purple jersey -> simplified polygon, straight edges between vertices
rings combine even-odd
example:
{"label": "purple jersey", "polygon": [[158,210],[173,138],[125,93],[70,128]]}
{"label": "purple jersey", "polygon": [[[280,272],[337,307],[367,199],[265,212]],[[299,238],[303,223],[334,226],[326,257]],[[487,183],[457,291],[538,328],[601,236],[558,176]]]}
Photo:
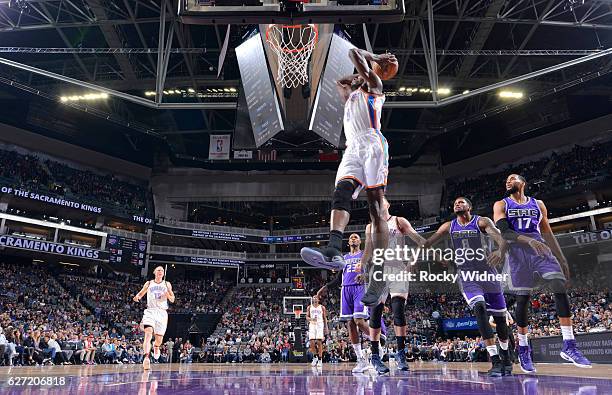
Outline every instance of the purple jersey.
{"label": "purple jersey", "polygon": [[[458,250],[462,249],[475,251],[479,249],[485,249],[485,245],[483,243],[481,230],[478,225],[479,215],[474,215],[469,223],[461,225],[456,217],[451,223],[450,230],[449,232],[453,249]],[[485,259],[473,259],[461,264],[457,264],[458,268],[465,270],[476,270],[484,268],[488,269],[489,267]]]}
{"label": "purple jersey", "polygon": [[517,233],[543,241],[539,226],[542,214],[536,199],[528,197],[526,203],[520,204],[509,197],[504,198],[505,204],[505,212],[510,228]]}
{"label": "purple jersey", "polygon": [[344,265],[342,276],[342,286],[357,285],[361,285],[356,278],[358,275],[364,273],[362,272],[361,259],[364,251],[360,251],[354,255],[350,254],[344,255],[345,267]]}

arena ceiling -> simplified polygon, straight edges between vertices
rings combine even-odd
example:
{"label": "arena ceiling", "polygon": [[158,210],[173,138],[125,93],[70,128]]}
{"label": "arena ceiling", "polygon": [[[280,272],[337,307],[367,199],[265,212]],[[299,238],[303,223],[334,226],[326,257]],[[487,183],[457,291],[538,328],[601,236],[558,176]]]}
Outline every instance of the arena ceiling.
{"label": "arena ceiling", "polygon": [[[234,48],[242,42],[243,36],[255,27],[251,25],[232,26],[229,32],[229,52],[218,78],[219,55],[226,33],[226,26],[180,24],[175,0],[0,0],[0,57],[5,60],[0,67],[1,120],[152,166],[155,154],[167,154],[175,164],[230,168],[234,165],[207,163],[208,134],[234,132],[235,106],[240,85]],[[441,149],[449,162],[505,143],[610,113],[610,91],[612,56],[604,56],[569,67],[557,68],[560,64],[612,48],[612,2],[605,0],[406,0],[406,19],[400,23],[367,25],[368,40],[376,52],[388,50],[397,54],[400,65],[399,75],[384,86],[389,96],[383,116],[383,130],[389,138],[395,164],[408,164],[426,149]],[[163,82],[165,93],[159,109],[116,97],[98,101],[61,101],[61,97],[81,95],[88,89],[14,66],[11,61],[146,99]],[[515,83],[507,88],[524,93],[523,100],[507,101],[499,98],[496,90],[471,96],[476,89],[551,67],[554,71]],[[454,94],[466,92],[467,98],[447,105],[422,106],[415,103],[445,98],[435,93],[445,87]],[[363,25],[343,26],[356,45],[366,47]],[[334,164],[313,164],[296,154],[295,167],[334,167]],[[314,151],[331,148],[322,144],[300,147]],[[191,102],[192,109],[173,109]],[[281,168],[292,167],[288,159]],[[455,148],[472,147],[469,151]]]}

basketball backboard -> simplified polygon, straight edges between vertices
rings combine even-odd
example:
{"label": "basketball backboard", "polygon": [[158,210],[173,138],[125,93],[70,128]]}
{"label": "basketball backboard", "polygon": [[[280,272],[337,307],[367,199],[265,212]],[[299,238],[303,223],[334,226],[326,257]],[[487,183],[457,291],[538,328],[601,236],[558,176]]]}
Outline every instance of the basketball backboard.
{"label": "basketball backboard", "polygon": [[404,17],[405,9],[404,0],[316,0],[303,2],[286,0],[179,0],[179,15],[183,23],[190,24],[262,24],[267,23],[288,24],[322,23],[337,24],[382,23],[392,23],[401,21]]}

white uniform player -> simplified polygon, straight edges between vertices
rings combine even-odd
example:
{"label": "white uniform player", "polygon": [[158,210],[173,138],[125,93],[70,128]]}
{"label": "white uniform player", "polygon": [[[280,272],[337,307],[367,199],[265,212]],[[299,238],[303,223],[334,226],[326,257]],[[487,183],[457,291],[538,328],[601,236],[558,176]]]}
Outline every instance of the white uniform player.
{"label": "white uniform player", "polygon": [[324,340],[324,330],[323,309],[323,305],[318,305],[317,307],[310,305],[310,314],[311,320],[309,324],[309,340]]}
{"label": "white uniform player", "polygon": [[323,357],[323,341],[325,333],[328,332],[327,327],[326,308],[319,304],[319,298],[316,294],[312,299],[312,304],[307,307],[307,319],[309,323],[309,332],[310,350],[313,355],[312,366],[321,366]]}
{"label": "white uniform player", "polygon": [[347,148],[338,169],[335,184],[344,179],[353,179],[358,185],[352,196],[355,200],[362,189],[371,189],[386,186],[388,171],[388,143],[380,131],[380,117],[386,96],[367,92],[362,87],[350,93],[344,109],[344,128]]}
{"label": "white uniform player", "polygon": [[[397,65],[397,60],[393,54],[375,54],[354,47],[347,53],[358,74],[345,76],[337,81],[337,88],[344,104],[343,126],[346,139],[346,148],[337,172],[331,206],[332,210],[330,217],[330,236],[326,248],[304,247],[300,253],[305,262],[313,266],[336,270],[341,270],[345,263],[342,255],[343,233],[350,220],[351,201],[357,198],[360,192],[365,188],[371,217],[378,233],[386,234],[384,220],[377,208],[381,207],[387,183],[389,151],[387,142],[381,132],[381,115],[385,97],[383,93],[383,83],[380,77],[369,65],[377,63],[383,70],[392,64]],[[385,240],[381,238],[377,240],[377,248],[384,248]],[[377,287],[382,286],[377,282]]]}
{"label": "white uniform player", "polygon": [[[400,229],[398,223],[398,217],[394,216],[390,216],[387,222],[389,230],[389,240],[388,249],[395,251],[398,246],[402,252],[405,245],[405,235]],[[406,281],[387,281],[383,293],[379,299],[379,303],[384,303],[388,295],[398,295],[406,298],[409,291],[409,283]],[[383,273],[387,278],[391,275],[397,275],[410,269],[406,262],[397,259],[385,260]]]}
{"label": "white uniform player", "polygon": [[145,333],[143,345],[144,351],[143,367],[147,371],[150,367],[150,357],[151,341],[154,336],[154,351],[153,356],[157,361],[161,354],[160,349],[167,326],[168,320],[168,316],[167,312],[168,306],[168,302],[175,302],[175,297],[170,282],[165,281],[165,271],[163,267],[159,266],[154,269],[155,279],[146,282],[141,290],[134,296],[133,300],[137,302],[141,300],[146,293],[147,299],[147,305],[140,325]]}
{"label": "white uniform player", "polygon": [[141,327],[144,331],[145,326],[149,326],[153,328],[154,334],[163,336],[166,331],[168,320],[168,316],[167,312],[168,306],[168,300],[166,294],[168,290],[166,280],[156,284],[155,280],[150,280],[147,292],[147,307],[145,310],[141,323]]}

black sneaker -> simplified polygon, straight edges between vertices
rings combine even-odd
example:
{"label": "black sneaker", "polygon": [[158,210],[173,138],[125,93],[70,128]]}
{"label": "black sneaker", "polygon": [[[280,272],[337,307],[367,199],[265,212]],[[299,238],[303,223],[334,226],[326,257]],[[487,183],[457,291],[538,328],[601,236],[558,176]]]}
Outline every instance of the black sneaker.
{"label": "black sneaker", "polygon": [[319,248],[302,247],[300,254],[303,260],[310,265],[313,266],[330,270],[342,270],[345,264],[342,252],[334,248],[326,247],[321,249]]}
{"label": "black sneaker", "polygon": [[[377,276],[377,275],[372,275],[369,282],[368,286],[367,291],[361,299],[361,302],[365,305],[369,307],[373,307],[379,304],[384,292],[386,288],[386,282],[382,280],[382,275]],[[375,273],[380,271],[381,275],[383,271],[383,266],[374,266]],[[377,282],[375,279],[377,277],[380,279]]]}
{"label": "black sneaker", "polygon": [[492,356],[492,367],[488,372],[489,377],[502,377],[504,374],[504,366],[501,359],[498,354],[494,356]]}
{"label": "black sneaker", "polygon": [[504,350],[502,349],[500,353],[500,358],[501,356],[502,363],[504,370],[503,375],[506,376],[511,376],[512,374],[513,367],[513,363],[510,356],[510,351],[508,350]]}
{"label": "black sneaker", "polygon": [[386,374],[390,372],[389,368],[383,363],[380,357],[381,356],[377,354],[373,354],[371,357],[371,361],[373,366],[378,374],[378,375],[382,375]]}

